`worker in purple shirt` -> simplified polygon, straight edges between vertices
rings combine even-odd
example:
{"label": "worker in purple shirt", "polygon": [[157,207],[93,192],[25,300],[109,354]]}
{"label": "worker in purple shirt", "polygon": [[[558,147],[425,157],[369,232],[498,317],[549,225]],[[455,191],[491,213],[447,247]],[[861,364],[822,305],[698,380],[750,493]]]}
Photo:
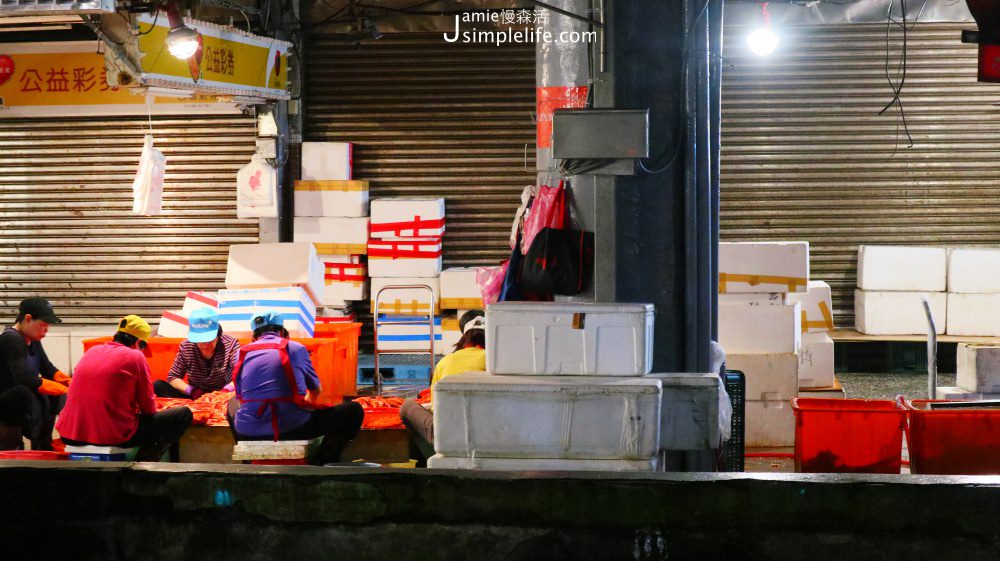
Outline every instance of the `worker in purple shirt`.
{"label": "worker in purple shirt", "polygon": [[237,359],[240,345],[235,338],[223,333],[220,325],[218,312],[211,308],[201,308],[191,312],[188,320],[189,326],[187,339],[181,345],[166,380],[157,380],[154,384],[155,395],[161,397],[188,399],[196,399],[203,394],[218,391],[233,391],[232,372]]}
{"label": "worker in purple shirt", "polygon": [[347,445],[359,432],[364,414],[361,406],[354,401],[323,409],[315,405],[316,396],[320,393],[320,382],[305,346],[289,339],[280,313],[272,310],[256,313],[251,320],[254,341],[242,347],[233,373],[237,397],[229,403],[229,420],[236,440],[307,440],[323,436],[323,441],[308,460],[316,465],[338,462]]}

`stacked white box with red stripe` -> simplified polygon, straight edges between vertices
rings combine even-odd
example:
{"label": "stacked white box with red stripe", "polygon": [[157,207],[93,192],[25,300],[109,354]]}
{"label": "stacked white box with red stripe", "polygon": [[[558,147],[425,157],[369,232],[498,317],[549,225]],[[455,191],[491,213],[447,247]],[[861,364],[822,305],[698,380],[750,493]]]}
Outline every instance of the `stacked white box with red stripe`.
{"label": "stacked white box with red stripe", "polygon": [[188,318],[191,312],[200,308],[210,308],[218,310],[219,306],[217,292],[199,291],[188,291],[182,309],[173,311],[165,310],[162,314],[157,329],[157,336],[172,338],[186,338],[188,334]]}

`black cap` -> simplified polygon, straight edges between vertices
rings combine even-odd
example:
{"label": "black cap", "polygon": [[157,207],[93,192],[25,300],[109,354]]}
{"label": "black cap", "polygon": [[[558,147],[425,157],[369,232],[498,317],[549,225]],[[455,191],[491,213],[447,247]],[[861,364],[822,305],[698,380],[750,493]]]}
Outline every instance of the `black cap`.
{"label": "black cap", "polygon": [[32,318],[41,320],[50,323],[60,323],[63,321],[56,316],[52,307],[48,300],[42,297],[37,296],[27,298],[21,301],[19,307],[19,315],[31,314]]}

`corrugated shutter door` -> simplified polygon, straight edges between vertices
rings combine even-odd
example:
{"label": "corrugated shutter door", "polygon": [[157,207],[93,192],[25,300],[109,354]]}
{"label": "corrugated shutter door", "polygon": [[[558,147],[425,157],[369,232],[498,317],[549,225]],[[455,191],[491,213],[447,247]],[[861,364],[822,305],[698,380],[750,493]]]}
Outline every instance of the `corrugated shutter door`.
{"label": "corrugated shutter door", "polygon": [[[1000,221],[995,217],[1000,194],[1000,168],[995,164],[1000,148],[995,140],[1000,132],[1000,85],[976,83],[977,46],[960,44],[961,24],[916,24],[908,34],[906,81],[901,96],[914,147],[909,148],[896,107],[877,114],[894,97],[886,78],[886,25],[806,26],[783,30],[782,43],[771,57],[754,57],[744,46],[746,27],[726,27],[722,104],[721,236],[723,240],[808,240],[811,245],[811,278],[832,284],[837,327],[854,327],[853,292],[856,281],[856,252],[859,244],[937,245],[1000,244]],[[889,68],[895,80],[902,32],[894,25],[890,40]]]}
{"label": "corrugated shutter door", "polygon": [[133,216],[131,185],[137,168],[144,136],[149,126],[146,117],[47,119],[0,119],[0,268],[3,280],[3,304],[10,321],[19,300],[38,293],[51,299],[58,313],[67,325],[106,325],[129,313],[139,314],[155,324],[163,310],[180,308],[186,290],[223,288],[229,243],[255,243],[258,235],[257,220],[237,220],[235,213],[235,174],[254,151],[255,120],[241,116],[153,117],[154,144],[168,158],[161,216]]}
{"label": "corrugated shutter door", "polygon": [[[443,246],[445,267],[495,264],[507,257],[510,227],[523,187],[534,182],[535,53],[533,44],[496,46],[451,44],[444,42],[440,33],[420,34],[394,34],[357,46],[318,34],[307,42],[305,76],[305,141],[354,141],[354,177],[371,181],[371,197],[416,195],[446,198],[446,233]],[[366,323],[371,323],[367,303],[354,306]],[[371,329],[367,327],[362,335],[366,345],[371,343]]]}

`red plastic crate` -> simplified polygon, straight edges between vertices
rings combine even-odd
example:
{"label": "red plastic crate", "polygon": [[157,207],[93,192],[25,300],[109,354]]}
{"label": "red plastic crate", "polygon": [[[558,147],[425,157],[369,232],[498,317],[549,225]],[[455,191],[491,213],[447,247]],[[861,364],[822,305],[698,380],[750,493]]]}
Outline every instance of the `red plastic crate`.
{"label": "red plastic crate", "polygon": [[33,450],[9,450],[7,451],[0,451],[0,460],[54,460],[63,461],[69,459],[69,455],[64,452]]}
{"label": "red plastic crate", "polygon": [[1000,409],[929,409],[930,400],[900,400],[909,413],[909,430],[907,434],[911,473],[920,474],[1000,474]]}
{"label": "red plastic crate", "polygon": [[906,412],[900,403],[890,400],[796,398],[791,400],[796,419],[795,432],[795,466],[797,472],[824,473],[900,473],[902,438],[906,422]]}

